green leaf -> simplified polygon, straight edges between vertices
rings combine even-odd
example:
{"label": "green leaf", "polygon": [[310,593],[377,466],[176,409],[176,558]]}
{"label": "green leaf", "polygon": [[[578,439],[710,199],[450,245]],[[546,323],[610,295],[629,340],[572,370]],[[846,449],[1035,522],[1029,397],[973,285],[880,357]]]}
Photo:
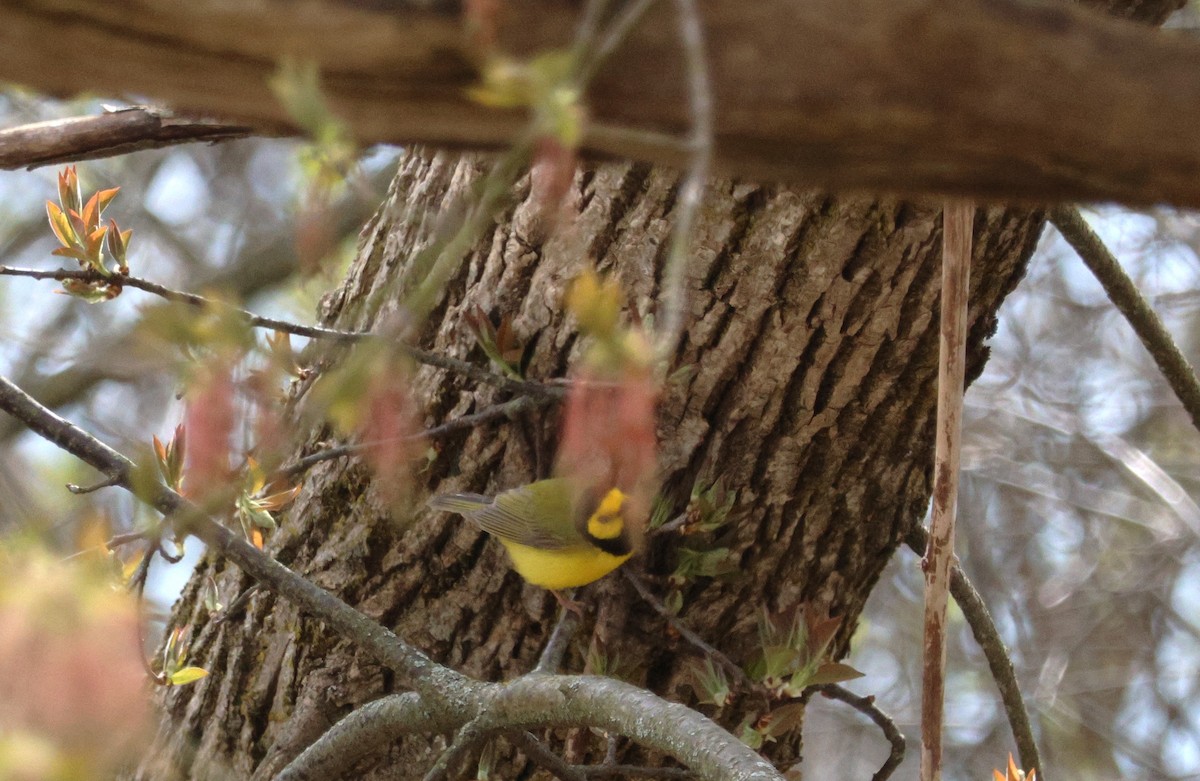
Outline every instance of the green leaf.
{"label": "green leaf", "polygon": [[720,708],[728,704],[732,698],[732,690],[728,677],[722,668],[714,664],[710,658],[706,658],[702,666],[697,663],[693,662],[689,671],[691,682],[700,702],[714,705]]}
{"label": "green leaf", "polygon": [[699,551],[683,547],[678,550],[679,562],[671,578],[683,582],[696,577],[720,577],[738,572],[733,553],[728,548],[723,547],[705,551]]}
{"label": "green leaf", "polygon": [[206,577],[203,592],[203,602],[207,611],[211,613],[215,613],[221,611],[223,606],[219,599],[219,591],[214,580],[211,575]]}
{"label": "green leaf", "polygon": [[743,724],[740,740],[749,747],[755,750],[759,750],[763,746],[766,737],[763,733],[756,729],[753,724],[748,722]]}
{"label": "green leaf", "polygon": [[51,201],[47,201],[46,205],[49,222],[53,232],[60,242],[67,247],[73,246],[76,242],[75,233],[70,221],[59,206]]}
{"label": "green leaf", "polygon": [[207,670],[194,666],[187,666],[169,675],[167,680],[173,685],[184,685],[192,683],[205,677],[209,674]]}

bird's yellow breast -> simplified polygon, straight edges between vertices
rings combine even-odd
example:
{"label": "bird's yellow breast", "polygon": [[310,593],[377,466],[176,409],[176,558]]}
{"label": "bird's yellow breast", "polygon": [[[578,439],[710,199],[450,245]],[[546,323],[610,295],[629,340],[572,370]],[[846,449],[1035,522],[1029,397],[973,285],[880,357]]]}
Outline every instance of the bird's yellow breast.
{"label": "bird's yellow breast", "polygon": [[586,585],[606,575],[627,560],[632,554],[616,556],[592,547],[584,547],[560,549],[540,549],[500,538],[508,552],[515,570],[528,582],[534,585],[553,590],[558,590]]}

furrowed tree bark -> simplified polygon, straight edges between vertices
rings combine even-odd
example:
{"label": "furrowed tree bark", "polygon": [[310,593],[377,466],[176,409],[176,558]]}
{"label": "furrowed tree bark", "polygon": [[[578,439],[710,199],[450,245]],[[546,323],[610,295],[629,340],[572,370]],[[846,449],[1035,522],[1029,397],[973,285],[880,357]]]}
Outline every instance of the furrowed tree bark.
{"label": "furrowed tree bark", "polygon": [[[980,200],[1099,200],[1200,206],[1200,81],[1200,42],[1181,34],[1164,35],[1064,4],[1006,0],[807,0],[761,0],[753,4],[706,3],[702,10],[713,75],[717,169],[727,175],[812,187],[918,195],[964,195]],[[267,84],[284,58],[320,64],[332,106],[363,143],[419,141],[476,148],[504,147],[524,121],[520,112],[490,110],[468,101],[465,89],[477,80],[477,54],[465,45],[459,3],[229,2],[154,0],[136,6],[80,0],[25,0],[0,4],[0,79],[55,94],[92,93],[147,96],[173,107],[283,132],[296,129]],[[583,147],[594,155],[682,165],[687,154],[681,145],[613,131],[618,127],[680,134],[688,125],[684,72],[669,3],[652,10],[588,92],[593,124]],[[569,44],[580,4],[544,0],[515,0],[501,4],[501,49],[521,56]],[[1161,3],[1148,3],[1127,14],[1157,15]]]}

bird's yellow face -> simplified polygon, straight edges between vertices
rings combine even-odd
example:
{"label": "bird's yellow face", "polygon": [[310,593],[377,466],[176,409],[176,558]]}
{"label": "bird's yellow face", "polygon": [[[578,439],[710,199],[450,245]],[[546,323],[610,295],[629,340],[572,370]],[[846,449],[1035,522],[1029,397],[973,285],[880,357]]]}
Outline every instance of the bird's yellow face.
{"label": "bird's yellow face", "polygon": [[620,489],[612,488],[607,493],[587,520],[586,527],[588,535],[599,540],[609,540],[619,538],[623,532],[625,524],[622,512],[627,497]]}
{"label": "bird's yellow face", "polygon": [[576,527],[589,543],[606,552],[616,556],[626,555],[632,552],[632,542],[624,513],[628,510],[627,495],[618,488],[611,488],[597,501],[587,502],[581,511],[587,512],[587,507],[594,502],[594,509],[586,516],[581,515]]}

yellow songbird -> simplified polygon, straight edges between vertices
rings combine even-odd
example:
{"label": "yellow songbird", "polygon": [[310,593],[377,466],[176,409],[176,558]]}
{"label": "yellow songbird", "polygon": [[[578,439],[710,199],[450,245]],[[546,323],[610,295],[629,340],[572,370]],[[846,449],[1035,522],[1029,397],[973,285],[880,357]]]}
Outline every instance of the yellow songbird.
{"label": "yellow songbird", "polygon": [[528,583],[556,591],[586,585],[604,576],[625,562],[634,553],[636,537],[626,514],[629,510],[628,496],[616,487],[605,492],[584,492],[578,496],[569,479],[551,478],[504,491],[493,498],[473,493],[444,494],[430,498],[429,507],[461,514],[498,539],[507,549],[514,568]]}

